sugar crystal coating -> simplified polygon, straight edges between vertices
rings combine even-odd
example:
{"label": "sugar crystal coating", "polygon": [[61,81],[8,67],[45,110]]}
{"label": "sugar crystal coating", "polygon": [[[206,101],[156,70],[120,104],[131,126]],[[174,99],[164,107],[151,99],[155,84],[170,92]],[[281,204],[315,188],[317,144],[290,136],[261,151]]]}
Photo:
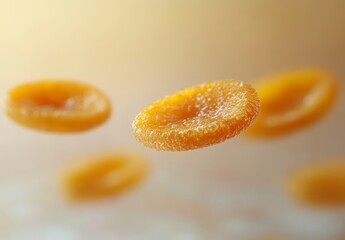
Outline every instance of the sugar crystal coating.
{"label": "sugar crystal coating", "polygon": [[202,85],[186,89],[164,98],[146,107],[143,111],[138,114],[133,123],[133,130],[135,138],[146,146],[157,150],[176,151],[190,150],[208,146],[222,142],[237,135],[251,124],[259,112],[259,100],[256,92],[250,85],[238,80],[223,80],[209,82]]}
{"label": "sugar crystal coating", "polygon": [[12,89],[8,92],[5,104],[5,110],[7,115],[16,122],[24,126],[39,130],[53,132],[78,132],[87,130],[97,126],[106,121],[109,117],[111,113],[111,105],[107,96],[99,90],[92,86],[78,82],[66,80],[43,80],[20,85]]}

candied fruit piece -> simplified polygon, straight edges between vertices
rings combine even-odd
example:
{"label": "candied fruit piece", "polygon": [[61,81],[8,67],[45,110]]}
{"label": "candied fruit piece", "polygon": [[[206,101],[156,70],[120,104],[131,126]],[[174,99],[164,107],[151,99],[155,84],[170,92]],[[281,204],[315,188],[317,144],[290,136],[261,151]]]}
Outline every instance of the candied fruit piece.
{"label": "candied fruit piece", "polygon": [[39,130],[53,132],[78,132],[88,130],[101,124],[107,120],[111,113],[111,105],[107,96],[99,90],[92,86],[73,81],[61,80],[43,80],[24,84],[16,87],[7,94],[5,105],[5,110],[8,116],[16,122],[24,126]]}
{"label": "candied fruit piece", "polygon": [[291,178],[289,182],[289,189],[294,198],[303,203],[314,206],[330,206],[328,207],[336,206],[345,205],[345,161],[334,161],[329,163],[318,164],[307,166],[297,171]]}
{"label": "candied fruit piece", "polygon": [[79,201],[82,200],[90,200],[97,199],[121,193],[133,187],[140,182],[147,175],[148,165],[146,159],[140,156],[126,153],[111,153],[98,156],[89,157],[89,158],[67,168],[63,173],[62,184],[67,194],[71,199]]}
{"label": "candied fruit piece", "polygon": [[301,70],[290,71],[281,74],[263,79],[256,87],[261,103],[261,108],[260,113],[256,120],[246,132],[247,136],[267,138],[280,136],[297,131],[310,125],[323,117],[330,109],[336,100],[338,91],[338,81],[334,76],[326,71],[318,69],[303,69]]}
{"label": "candied fruit piece", "polygon": [[256,91],[249,85],[241,81],[235,80],[223,80],[206,83],[202,85],[186,89],[164,98],[146,107],[143,111],[138,114],[133,123],[133,130],[135,138],[146,146],[157,150],[176,151],[190,150],[204,147],[222,142],[237,135],[251,124],[259,112],[259,100]]}

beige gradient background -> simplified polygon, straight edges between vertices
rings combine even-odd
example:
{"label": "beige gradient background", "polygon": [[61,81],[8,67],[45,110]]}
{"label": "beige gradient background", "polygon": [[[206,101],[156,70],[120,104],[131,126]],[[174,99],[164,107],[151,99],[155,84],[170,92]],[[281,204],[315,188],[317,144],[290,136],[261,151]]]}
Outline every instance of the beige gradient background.
{"label": "beige gradient background", "polygon": [[[302,132],[274,141],[248,141],[239,137],[219,145],[195,151],[176,153],[157,152],[143,147],[135,141],[131,133],[131,123],[136,114],[147,104],[176,90],[211,80],[235,78],[250,82],[259,77],[282,70],[306,66],[318,66],[328,69],[338,75],[342,86],[345,82],[345,2],[341,0],[216,0],[212,1],[192,0],[101,0],[97,1],[89,0],[1,0],[0,5],[0,97],[3,98],[9,88],[27,81],[45,78],[64,78],[80,80],[94,85],[104,90],[112,99],[114,111],[112,117],[105,125],[84,134],[55,135],[38,132],[16,125],[0,112],[0,239],[19,240],[77,240],[81,239],[118,240],[191,240],[208,239],[223,240],[286,239],[341,240],[340,235],[345,233],[345,214],[341,211],[330,212],[304,209],[289,201],[284,189],[285,179],[292,170],[309,162],[324,161],[345,156],[344,144],[345,138],[345,101],[342,95],[337,105],[326,118]],[[127,148],[141,152],[149,158],[152,165],[151,175],[141,186],[122,196],[90,204],[71,205],[64,198],[57,182],[59,170],[81,156],[119,148]]]}

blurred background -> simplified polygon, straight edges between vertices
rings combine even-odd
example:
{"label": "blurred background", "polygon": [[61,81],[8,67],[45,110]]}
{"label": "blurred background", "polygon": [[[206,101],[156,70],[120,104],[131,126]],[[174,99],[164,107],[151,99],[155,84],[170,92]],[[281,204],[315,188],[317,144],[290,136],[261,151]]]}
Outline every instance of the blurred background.
{"label": "blurred background", "polygon": [[[252,82],[256,79],[283,70],[307,66],[314,66],[328,69],[336,74],[344,86],[345,68],[345,0],[145,0],[97,0],[30,0],[1,0],[0,5],[0,95],[2,99],[7,91],[18,84],[33,80],[51,78],[75,79],[94,85],[106,92],[113,102],[113,116],[104,126],[81,134],[59,135],[43,133],[21,127],[8,119],[3,112],[0,116],[0,239],[17,240],[86,240],[91,239],[108,240],[196,240],[203,239],[228,240],[286,240],[342,240],[345,236],[345,210],[328,211],[303,208],[290,200],[285,190],[286,179],[293,170],[308,163],[326,161],[345,156],[344,144],[345,138],[345,100],[342,93],[336,106],[326,118],[301,132],[272,141],[250,141],[239,137],[218,145],[194,151],[177,153],[159,152],[142,147],[132,136],[131,123],[137,113],[149,103],[177,90],[207,81],[232,78]],[[140,152],[150,158],[151,172],[144,184],[123,195],[91,203],[71,204],[64,198],[58,183],[59,172],[75,160],[87,155],[118,148],[126,148]]]}

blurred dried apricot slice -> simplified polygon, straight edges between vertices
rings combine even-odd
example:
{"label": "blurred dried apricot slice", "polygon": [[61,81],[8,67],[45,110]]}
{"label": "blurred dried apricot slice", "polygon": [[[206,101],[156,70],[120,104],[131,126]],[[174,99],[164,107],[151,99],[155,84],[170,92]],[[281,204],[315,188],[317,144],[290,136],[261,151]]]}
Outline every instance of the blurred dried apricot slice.
{"label": "blurred dried apricot slice", "polygon": [[338,91],[338,81],[333,75],[326,71],[318,69],[304,69],[287,72],[274,76],[263,79],[256,87],[261,103],[261,110],[259,115],[256,120],[246,132],[248,136],[257,137],[275,137],[293,132],[303,128],[317,121],[326,114],[334,103],[336,99]]}
{"label": "blurred dried apricot slice", "polygon": [[107,120],[111,112],[111,105],[109,100],[106,95],[99,90],[92,86],[84,84],[79,82],[63,80],[42,80],[17,86],[8,92],[5,104],[5,110],[7,114],[11,119],[20,124],[34,129],[53,132],[76,132],[88,130],[99,125]]}
{"label": "blurred dried apricot slice", "polygon": [[63,186],[67,194],[71,199],[80,201],[81,200],[92,200],[117,194],[129,189],[140,182],[147,175],[148,165],[146,159],[138,155],[121,152],[111,153],[90,157],[77,163],[77,164],[67,167],[62,174],[63,178],[62,179]]}
{"label": "blurred dried apricot slice", "polygon": [[164,98],[146,107],[143,111],[138,114],[133,123],[133,130],[135,138],[146,146],[157,150],[176,151],[190,150],[204,147],[225,141],[227,139],[237,135],[251,124],[259,112],[259,100],[256,91],[249,85],[241,81],[235,80],[223,80],[206,83],[202,85],[186,89]]}
{"label": "blurred dried apricot slice", "polygon": [[301,202],[305,204],[316,206],[334,206],[345,205],[345,160],[341,161],[334,161],[321,164],[310,165],[298,170],[291,178],[289,181],[289,189],[294,198]]}

